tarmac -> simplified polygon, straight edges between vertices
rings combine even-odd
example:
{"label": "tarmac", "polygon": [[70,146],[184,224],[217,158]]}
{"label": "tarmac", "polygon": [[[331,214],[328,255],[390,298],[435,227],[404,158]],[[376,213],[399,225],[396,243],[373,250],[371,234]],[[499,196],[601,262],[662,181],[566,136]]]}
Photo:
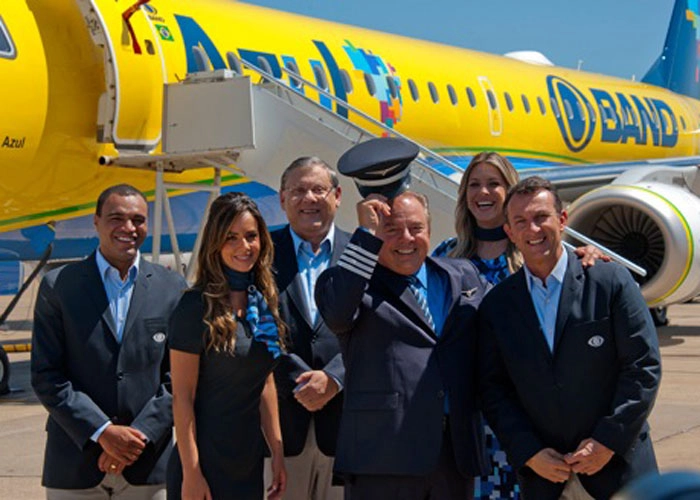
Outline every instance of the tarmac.
{"label": "tarmac", "polygon": [[[650,419],[653,440],[660,468],[664,472],[682,469],[700,471],[700,299],[693,302],[671,306],[669,310],[670,325],[658,329],[663,363],[663,378],[659,394]],[[41,482],[41,475],[45,437],[46,412],[35,396],[30,386],[29,367],[30,352],[10,352],[10,385],[14,392],[0,398],[0,499],[41,499],[46,497]],[[31,342],[32,313],[37,284],[33,284],[10,316],[7,323],[0,328],[0,344],[21,344]],[[4,311],[10,297],[0,297],[0,311]]]}

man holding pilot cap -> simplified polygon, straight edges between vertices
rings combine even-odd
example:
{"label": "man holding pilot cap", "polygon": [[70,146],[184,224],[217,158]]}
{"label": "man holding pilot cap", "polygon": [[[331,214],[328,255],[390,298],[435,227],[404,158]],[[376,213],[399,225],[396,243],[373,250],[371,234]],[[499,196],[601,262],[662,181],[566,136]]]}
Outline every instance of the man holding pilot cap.
{"label": "man holding pilot cap", "polygon": [[476,309],[488,287],[470,262],[427,257],[430,245],[430,221],[427,197],[408,190],[409,166],[419,151],[413,143],[397,138],[372,139],[349,150],[339,160],[338,171],[353,178],[365,199],[357,205],[358,226],[336,265],[330,267],[318,278],[315,294],[319,312],[330,329],[338,336],[345,365],[345,403],[338,440],[335,469],[345,477],[346,498],[367,500],[391,498],[414,499],[435,498],[442,499],[473,498],[473,477],[484,472],[483,434],[479,412],[475,409]]}

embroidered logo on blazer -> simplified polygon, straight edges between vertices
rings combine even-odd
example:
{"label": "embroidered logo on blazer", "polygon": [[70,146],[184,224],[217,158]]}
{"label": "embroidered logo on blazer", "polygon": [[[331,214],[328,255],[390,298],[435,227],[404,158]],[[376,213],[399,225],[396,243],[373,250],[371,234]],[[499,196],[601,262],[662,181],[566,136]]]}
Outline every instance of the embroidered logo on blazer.
{"label": "embroidered logo on blazer", "polygon": [[152,337],[155,342],[160,343],[161,343],[165,341],[166,337],[165,333],[161,332],[157,332]]}
{"label": "embroidered logo on blazer", "polygon": [[477,288],[476,287],[471,289],[462,291],[461,294],[467,298],[471,298],[477,292]]}
{"label": "embroidered logo on blazer", "polygon": [[591,337],[588,341],[588,345],[595,348],[602,346],[605,341],[603,337],[599,335],[596,335]]}

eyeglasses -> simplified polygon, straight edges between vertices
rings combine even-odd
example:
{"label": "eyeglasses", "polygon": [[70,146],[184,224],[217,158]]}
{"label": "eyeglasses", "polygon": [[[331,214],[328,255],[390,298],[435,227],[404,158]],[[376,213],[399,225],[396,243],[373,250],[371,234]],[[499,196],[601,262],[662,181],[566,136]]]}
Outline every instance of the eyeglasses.
{"label": "eyeglasses", "polygon": [[316,185],[309,188],[300,187],[292,188],[288,188],[284,190],[289,194],[291,201],[297,201],[301,200],[310,192],[313,198],[317,200],[321,200],[326,198],[335,188],[333,186],[329,187],[318,185]]}

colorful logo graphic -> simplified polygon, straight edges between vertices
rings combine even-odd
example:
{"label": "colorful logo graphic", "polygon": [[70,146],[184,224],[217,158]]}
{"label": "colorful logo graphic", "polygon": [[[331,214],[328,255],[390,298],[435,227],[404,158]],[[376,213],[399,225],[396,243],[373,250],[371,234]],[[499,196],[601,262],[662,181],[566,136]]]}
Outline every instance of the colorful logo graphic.
{"label": "colorful logo graphic", "polygon": [[364,74],[363,78],[369,79],[368,85],[372,85],[375,89],[374,96],[379,100],[381,121],[386,125],[393,128],[400,120],[402,115],[401,82],[394,69],[389,63],[385,63],[382,58],[363,49],[354,47],[350,41],[346,40],[346,44],[343,48],[350,59],[355,70]]}

